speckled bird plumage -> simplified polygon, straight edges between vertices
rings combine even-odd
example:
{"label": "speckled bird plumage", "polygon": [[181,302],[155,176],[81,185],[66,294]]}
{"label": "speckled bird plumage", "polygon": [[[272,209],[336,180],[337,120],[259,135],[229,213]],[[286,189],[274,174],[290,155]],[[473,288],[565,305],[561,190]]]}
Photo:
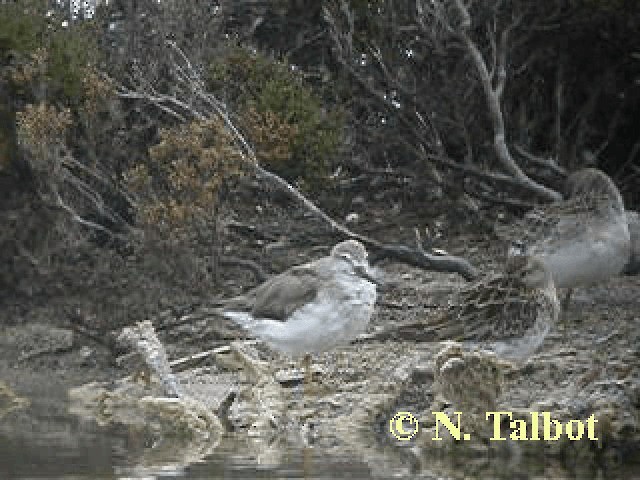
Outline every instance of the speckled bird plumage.
{"label": "speckled bird plumage", "polygon": [[500,395],[505,372],[511,365],[500,359],[494,353],[480,350],[468,351],[460,344],[456,342],[447,341],[435,357],[434,376],[436,389],[444,397],[458,408],[466,412],[470,410],[486,411],[494,409],[497,397]]}
{"label": "speckled bird plumage", "polygon": [[458,293],[453,305],[429,326],[437,338],[469,342],[478,345],[484,345],[509,358],[520,358],[528,356],[539,347],[551,327],[557,320],[559,312],[559,304],[551,275],[539,259],[525,254],[508,258],[503,272],[491,274],[475,283],[465,287]]}
{"label": "speckled bird plumage", "polygon": [[527,213],[523,219],[509,226],[501,226],[496,229],[498,236],[523,249],[528,253],[541,259],[552,274],[556,288],[570,288],[595,284],[621,272],[630,259],[630,237],[623,203],[619,191],[609,177],[598,170],[589,168],[578,171],[568,177],[565,188],[567,200],[539,207]]}
{"label": "speckled bird plumage", "polygon": [[515,366],[489,351],[477,349],[469,351],[460,343],[448,341],[444,343],[443,347],[436,355],[434,361],[434,380],[433,389],[448,403],[452,404],[454,411],[464,412],[465,431],[471,431],[482,438],[488,438],[487,434],[490,426],[486,418],[486,412],[498,410],[498,400],[503,391],[505,379],[509,373],[515,370]]}

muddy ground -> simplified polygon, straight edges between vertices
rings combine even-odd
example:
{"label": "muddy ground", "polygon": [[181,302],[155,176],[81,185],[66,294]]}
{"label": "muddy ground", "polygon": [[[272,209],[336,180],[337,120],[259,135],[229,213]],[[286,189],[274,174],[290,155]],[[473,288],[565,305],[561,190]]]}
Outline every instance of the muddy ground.
{"label": "muddy ground", "polygon": [[[586,447],[589,458],[603,456],[621,461],[631,460],[640,443],[640,276],[619,276],[605,284],[576,290],[568,314],[569,323],[555,327],[534,359],[507,379],[496,406],[520,413],[534,408],[556,412],[561,419],[584,418],[595,411],[600,416],[604,440]],[[15,302],[0,312],[0,380],[21,396],[28,397],[52,391],[59,393],[91,381],[108,381],[126,374],[115,362],[116,354],[104,340],[111,312],[91,307],[91,298],[101,297],[100,288],[94,286],[92,292],[60,292],[59,296]],[[363,342],[316,358],[314,363],[325,371],[321,383],[325,388],[314,405],[315,431],[306,441],[326,446],[345,445],[334,432],[342,414],[357,417],[380,433],[379,443],[391,443],[385,431],[389,416],[402,407],[420,415],[427,429],[434,423],[425,418],[432,409],[452,409],[433,391],[433,359],[443,346],[434,342],[416,343],[405,337],[380,341]],[[414,245],[414,228],[429,229],[431,246],[468,259],[481,270],[499,267],[502,250],[492,233],[492,226],[499,216],[509,215],[499,209],[471,212],[468,205],[417,203],[411,199],[412,208],[404,208],[406,198],[357,199],[334,201],[330,212],[339,219],[356,212],[357,218],[349,226],[355,231],[383,241]],[[236,198],[234,212],[227,212],[224,254],[251,259],[272,273],[323,255],[341,238],[326,229],[320,222],[285,200],[244,194]],[[464,282],[457,274],[431,272],[384,259],[375,265],[391,286],[380,295],[370,333],[432,315],[448,300],[448,295]],[[204,323],[161,331],[159,335],[172,359],[229,343]],[[195,310],[208,299],[176,292],[174,298],[165,295],[161,304],[152,306],[150,318],[157,327]],[[230,296],[256,284],[252,272],[240,267],[224,267],[211,296]],[[259,415],[243,393],[229,414],[238,431],[249,428],[251,413]],[[96,329],[78,332],[69,316],[79,309],[95,321]],[[299,412],[310,407],[294,395],[280,406]],[[131,291],[129,295],[120,291],[112,303],[135,304],[140,292]],[[119,324],[143,320],[133,307],[125,316],[118,310]],[[282,370],[291,367],[286,359],[271,360]],[[387,394],[368,402],[372,392]],[[347,361],[348,369],[333,368]],[[419,448],[432,448],[424,443]]]}

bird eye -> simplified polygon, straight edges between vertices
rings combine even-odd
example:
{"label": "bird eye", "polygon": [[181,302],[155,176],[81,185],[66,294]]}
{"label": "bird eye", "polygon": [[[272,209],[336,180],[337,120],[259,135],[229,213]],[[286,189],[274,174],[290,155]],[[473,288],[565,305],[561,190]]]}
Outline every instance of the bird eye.
{"label": "bird eye", "polygon": [[356,264],[356,263],[353,258],[349,255],[347,254],[341,254],[340,257],[344,258],[346,261],[354,265]]}

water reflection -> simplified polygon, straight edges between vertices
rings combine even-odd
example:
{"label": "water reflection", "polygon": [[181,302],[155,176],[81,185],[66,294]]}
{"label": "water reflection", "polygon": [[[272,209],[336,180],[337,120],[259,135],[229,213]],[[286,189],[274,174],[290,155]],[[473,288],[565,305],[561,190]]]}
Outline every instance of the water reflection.
{"label": "water reflection", "polygon": [[67,413],[67,404],[57,396],[46,395],[32,400],[31,406],[19,411],[13,411],[0,422],[0,479],[34,478],[103,479],[118,478],[304,478],[308,479],[405,477],[431,479],[440,478],[553,479],[590,479],[633,478],[640,470],[640,465],[623,465],[614,469],[575,460],[562,462],[556,459],[507,453],[503,455],[439,450],[421,451],[414,445],[403,446],[372,435],[358,451],[347,451],[341,448],[332,450],[300,447],[286,443],[283,439],[268,440],[232,434],[225,435],[210,455],[194,463],[186,464],[176,461],[185,445],[159,443],[157,438],[142,430],[122,427],[103,427]]}

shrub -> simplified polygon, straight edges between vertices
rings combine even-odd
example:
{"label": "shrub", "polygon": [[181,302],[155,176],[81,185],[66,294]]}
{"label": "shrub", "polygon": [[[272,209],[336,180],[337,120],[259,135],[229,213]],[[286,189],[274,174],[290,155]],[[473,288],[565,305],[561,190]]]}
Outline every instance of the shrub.
{"label": "shrub", "polygon": [[240,112],[240,122],[256,149],[257,156],[260,163],[291,181],[297,181],[307,189],[314,190],[322,188],[327,180],[332,158],[336,155],[341,141],[343,118],[339,111],[325,111],[320,99],[289,65],[270,59],[259,53],[234,46],[220,60],[210,65],[208,78],[209,88],[226,93],[225,97],[235,105],[235,109]]}
{"label": "shrub", "polygon": [[[33,95],[43,94],[42,87],[46,85],[46,96],[62,101],[67,104],[74,103],[81,98],[83,93],[82,82],[85,67],[91,63],[97,63],[99,58],[98,49],[95,42],[96,34],[90,22],[75,23],[63,29],[61,19],[54,15],[47,16],[46,2],[29,0],[0,5],[0,62],[5,66],[10,63],[14,67],[13,76],[13,85],[18,93],[32,96],[26,100],[33,100]],[[40,91],[33,88],[37,80]]]}
{"label": "shrub", "polygon": [[138,164],[127,173],[127,181],[132,191],[136,193],[139,199],[138,210],[139,218],[144,225],[166,233],[190,228],[194,222],[205,222],[212,219],[217,205],[220,188],[226,179],[243,173],[241,152],[234,146],[231,135],[220,120],[214,119],[202,120],[160,131],[160,143],[150,148],[150,165]]}

